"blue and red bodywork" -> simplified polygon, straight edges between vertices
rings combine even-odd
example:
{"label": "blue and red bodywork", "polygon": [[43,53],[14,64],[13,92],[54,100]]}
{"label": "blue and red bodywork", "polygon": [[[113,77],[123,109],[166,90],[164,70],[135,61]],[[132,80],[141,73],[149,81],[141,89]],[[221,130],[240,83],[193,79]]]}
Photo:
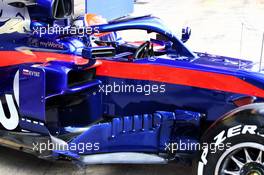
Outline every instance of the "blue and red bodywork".
{"label": "blue and red bodywork", "polygon": [[[85,150],[75,149],[62,150],[58,149],[52,150],[49,154],[56,158],[63,157],[77,159],[86,163],[90,161],[86,156],[102,153],[142,153],[155,154],[166,153],[166,147],[168,143],[184,140],[198,142],[202,131],[201,126],[214,122],[224,114],[238,106],[238,102],[247,99],[244,103],[263,102],[264,96],[264,77],[262,73],[252,71],[253,62],[231,58],[191,52],[179,39],[163,25],[159,19],[149,16],[113,21],[107,24],[95,26],[103,33],[134,29],[144,30],[165,36],[170,47],[163,50],[164,55],[136,59],[124,57],[120,56],[89,58],[82,52],[91,46],[76,36],[47,35],[43,37],[39,37],[31,33],[24,34],[14,33],[1,35],[0,88],[2,107],[0,111],[2,128],[1,133],[5,138],[26,151],[40,155],[39,152],[30,150],[33,142],[39,143],[50,140],[54,143],[59,143],[69,145],[85,143],[97,144],[96,149],[90,148]],[[130,92],[108,93],[103,92],[99,89],[113,83],[137,86],[164,86],[163,92],[149,94]],[[131,52],[130,48],[118,43],[115,49],[118,55],[127,52]],[[32,26],[41,23],[33,21]],[[13,122],[7,124],[2,122]],[[14,124],[18,120],[17,126]]]}

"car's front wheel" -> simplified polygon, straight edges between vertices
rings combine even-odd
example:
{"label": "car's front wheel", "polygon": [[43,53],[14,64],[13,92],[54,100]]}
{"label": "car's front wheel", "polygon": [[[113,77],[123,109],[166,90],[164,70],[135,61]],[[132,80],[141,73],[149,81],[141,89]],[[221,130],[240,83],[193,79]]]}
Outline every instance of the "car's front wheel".
{"label": "car's front wheel", "polygon": [[264,175],[264,168],[263,151],[264,153],[263,145],[253,142],[245,142],[243,143],[237,144],[231,147],[230,149],[226,150],[218,160],[216,164],[216,166],[214,174],[218,174],[237,175]]}
{"label": "car's front wheel", "polygon": [[224,140],[221,144],[224,144],[220,147],[214,147],[213,151],[209,149],[213,148],[209,146],[206,150],[201,153],[200,157],[200,161],[198,167],[198,175],[264,175],[264,138],[259,135],[245,134],[241,134],[237,135]]}

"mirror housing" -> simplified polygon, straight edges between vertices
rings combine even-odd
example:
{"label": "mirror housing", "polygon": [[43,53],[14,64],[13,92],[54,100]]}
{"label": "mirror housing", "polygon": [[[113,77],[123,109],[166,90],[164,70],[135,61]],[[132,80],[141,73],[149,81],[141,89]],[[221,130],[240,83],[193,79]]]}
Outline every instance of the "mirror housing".
{"label": "mirror housing", "polygon": [[191,29],[188,27],[182,29],[182,35],[181,40],[184,44],[185,43],[190,39],[191,33]]}
{"label": "mirror housing", "polygon": [[72,16],[73,14],[74,5],[73,0],[34,0],[35,3],[30,3],[32,4],[27,6],[29,10],[30,17],[34,20],[38,20],[42,21],[49,20],[66,19]]}
{"label": "mirror housing", "polygon": [[100,57],[114,57],[116,55],[116,51],[114,47],[103,46],[101,47],[87,47],[82,50],[82,57],[86,59],[94,59]]}

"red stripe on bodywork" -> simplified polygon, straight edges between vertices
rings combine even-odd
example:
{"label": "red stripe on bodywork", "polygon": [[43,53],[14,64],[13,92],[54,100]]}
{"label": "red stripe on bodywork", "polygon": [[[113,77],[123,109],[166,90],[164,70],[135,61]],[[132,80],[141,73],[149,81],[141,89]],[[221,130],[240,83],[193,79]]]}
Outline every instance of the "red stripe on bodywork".
{"label": "red stripe on bodywork", "polygon": [[0,67],[10,66],[15,65],[27,63],[33,63],[37,62],[42,63],[46,63],[50,61],[58,61],[73,62],[76,64],[80,65],[87,64],[89,60],[85,59],[81,58],[83,57],[78,56],[63,54],[54,53],[48,52],[34,52],[30,51],[23,53],[25,52],[13,51],[0,51]]}
{"label": "red stripe on bodywork", "polygon": [[264,91],[261,89],[234,76],[221,74],[217,73],[207,72],[200,71],[173,67],[157,65],[145,64],[139,64],[119,62],[107,61],[102,61],[102,65],[97,68],[97,75],[102,76],[106,76],[111,77],[128,79],[145,80],[167,83],[181,85],[196,87],[214,90],[243,94],[259,97],[264,97]]}

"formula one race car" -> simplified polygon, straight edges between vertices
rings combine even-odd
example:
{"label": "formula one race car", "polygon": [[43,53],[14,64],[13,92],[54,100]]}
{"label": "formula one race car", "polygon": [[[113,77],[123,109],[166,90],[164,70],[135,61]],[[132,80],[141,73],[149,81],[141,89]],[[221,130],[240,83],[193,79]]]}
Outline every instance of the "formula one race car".
{"label": "formula one race car", "polygon": [[70,160],[85,164],[133,163],[138,164],[163,164],[178,158],[195,158],[196,172],[200,175],[264,175],[264,105],[259,102],[264,102],[264,74],[256,70],[259,64],[239,59],[192,52],[183,44],[190,36],[189,30],[185,30],[181,41],[161,23],[160,19],[150,16],[118,19],[107,23],[94,14],[72,19],[73,5],[72,0],[2,0],[1,4],[0,23],[0,68],[0,90],[1,94],[0,109],[1,136],[0,141],[2,145],[30,153],[45,159]]}

